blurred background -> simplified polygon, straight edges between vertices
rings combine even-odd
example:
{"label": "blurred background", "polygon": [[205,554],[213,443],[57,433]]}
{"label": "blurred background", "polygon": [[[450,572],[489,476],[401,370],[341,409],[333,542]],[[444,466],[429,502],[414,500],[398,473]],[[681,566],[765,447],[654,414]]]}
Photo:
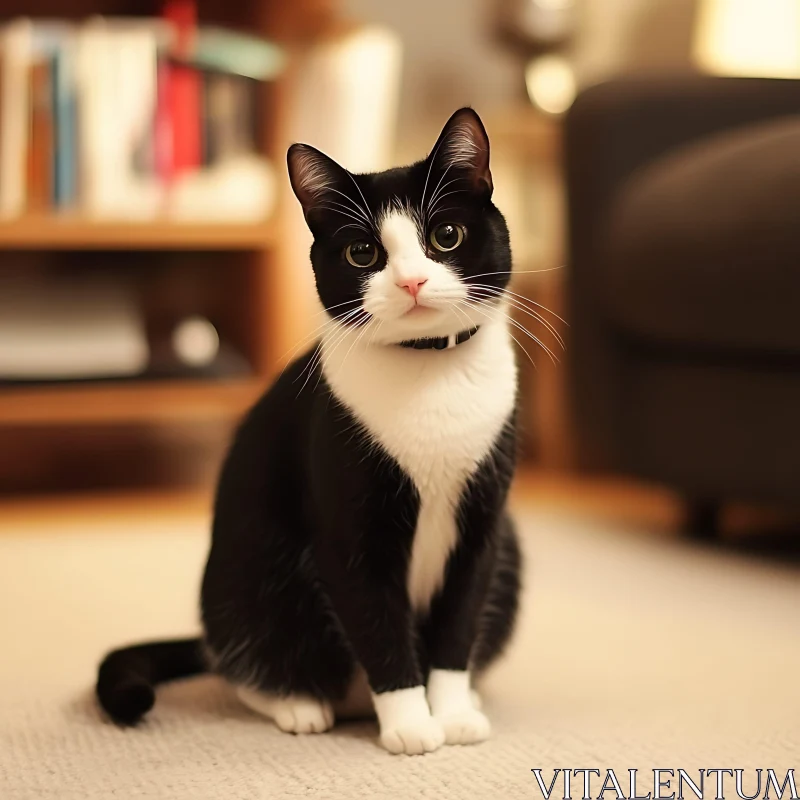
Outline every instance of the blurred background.
{"label": "blurred background", "polygon": [[800,524],[800,1],[788,0],[0,0],[0,642],[0,717],[7,747],[0,748],[0,780],[20,778],[2,797],[162,797],[181,781],[180,764],[192,766],[187,796],[265,796],[298,796],[324,779],[323,797],[355,797],[368,785],[394,797],[407,796],[409,771],[398,761],[377,763],[373,732],[325,736],[327,751],[254,726],[223,686],[213,680],[166,688],[154,713],[165,739],[108,734],[88,690],[102,652],[124,642],[197,630],[197,587],[206,553],[214,479],[232,430],[247,408],[312,337],[321,321],[308,261],[310,238],[284,172],[290,142],[310,142],[356,172],[423,158],[453,110],[468,103],[479,111],[491,137],[495,200],[509,221],[515,258],[512,307],[521,369],[520,466],[512,500],[530,572],[517,641],[486,687],[497,740],[462,757],[451,747],[431,762],[449,773],[430,790],[451,797],[532,796],[532,766],[796,766]]}
{"label": "blurred background", "polygon": [[793,412],[800,402],[797,243],[792,224],[797,205],[800,6],[795,0],[412,0],[306,0],[227,3],[215,0],[2,0],[0,83],[0,492],[5,497],[159,489],[209,493],[232,426],[287,361],[307,346],[320,320],[306,255],[310,240],[284,174],[285,147],[296,139],[313,143],[356,172],[422,158],[452,110],[469,103],[483,116],[491,138],[496,202],[508,218],[515,255],[515,314],[522,353],[522,464],[538,474],[623,476],[672,491],[687,529],[713,531],[722,505],[737,501],[785,505],[800,495],[800,427]]}

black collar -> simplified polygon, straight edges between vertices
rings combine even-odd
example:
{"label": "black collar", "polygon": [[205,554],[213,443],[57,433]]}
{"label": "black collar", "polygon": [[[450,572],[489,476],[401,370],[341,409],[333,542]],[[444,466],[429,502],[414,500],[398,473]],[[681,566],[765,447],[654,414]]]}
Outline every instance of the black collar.
{"label": "black collar", "polygon": [[432,349],[441,350],[450,349],[465,342],[477,333],[479,326],[445,337],[433,337],[402,341],[398,345],[406,348],[419,349]]}

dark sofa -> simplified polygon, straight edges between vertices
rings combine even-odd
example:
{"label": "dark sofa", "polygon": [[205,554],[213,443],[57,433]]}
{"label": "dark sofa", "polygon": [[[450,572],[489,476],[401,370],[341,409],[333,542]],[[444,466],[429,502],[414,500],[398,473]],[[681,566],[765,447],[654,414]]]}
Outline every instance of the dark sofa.
{"label": "dark sofa", "polygon": [[570,393],[579,459],[583,467],[623,473],[670,486],[686,497],[688,529],[699,534],[715,533],[720,505],[730,500],[800,505],[800,81],[689,77],[619,80],[589,89],[578,98],[566,121],[565,149],[569,212]]}

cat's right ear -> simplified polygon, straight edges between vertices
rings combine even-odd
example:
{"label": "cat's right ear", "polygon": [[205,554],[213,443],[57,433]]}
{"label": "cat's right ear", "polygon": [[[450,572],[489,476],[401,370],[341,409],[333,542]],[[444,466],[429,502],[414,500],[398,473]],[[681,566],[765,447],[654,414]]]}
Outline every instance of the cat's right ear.
{"label": "cat's right ear", "polygon": [[307,217],[323,200],[345,175],[346,171],[337,162],[318,150],[306,144],[293,144],[287,152],[288,173],[293,190]]}

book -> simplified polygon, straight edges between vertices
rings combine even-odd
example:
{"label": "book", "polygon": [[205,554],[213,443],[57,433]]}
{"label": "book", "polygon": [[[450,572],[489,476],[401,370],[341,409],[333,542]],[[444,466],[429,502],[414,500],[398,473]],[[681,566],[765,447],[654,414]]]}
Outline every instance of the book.
{"label": "book", "polygon": [[63,39],[53,58],[53,70],[52,77],[53,89],[52,96],[54,129],[53,136],[53,190],[52,203],[58,209],[69,209],[77,203],[78,185],[77,178],[79,153],[77,144],[77,95],[75,79],[75,44],[74,31],[70,30]]}
{"label": "book", "polygon": [[[256,218],[272,205],[272,171],[261,155],[261,95],[264,77],[273,77],[282,67],[284,54],[273,44],[217,28],[196,27],[196,0],[169,0],[163,18],[94,16],[83,22],[20,18],[0,27],[0,218],[12,218],[27,213],[73,210],[95,219],[148,219],[180,209],[179,215],[200,213],[211,220],[214,212],[213,192],[220,190],[233,199],[231,207],[216,210],[224,218]],[[194,187],[205,187],[196,203],[189,195]],[[168,201],[169,193],[181,194],[175,203]]]}
{"label": "book", "polygon": [[145,219],[154,217],[159,211],[161,190],[150,155],[153,123],[156,107],[157,44],[154,34],[144,26],[130,27],[108,26],[104,19],[96,19],[81,27],[77,36],[76,77],[80,98],[79,113],[81,205],[89,216],[101,219]]}
{"label": "book", "polygon": [[201,125],[201,80],[199,72],[194,67],[172,62],[167,65],[167,112],[171,119],[172,149],[172,170],[177,174],[199,168],[202,162]]}
{"label": "book", "polygon": [[224,73],[205,73],[204,78],[204,105],[203,109],[204,149],[203,164],[208,165],[218,164],[240,155],[257,152],[257,143],[260,133],[258,129],[257,100],[258,84],[252,80]]}
{"label": "book", "polygon": [[26,181],[30,101],[29,96],[30,85],[28,80],[32,43],[32,23],[27,17],[10,22],[2,31],[2,85],[0,89],[0,103],[3,109],[0,133],[0,217],[6,218],[18,216],[24,211],[26,200]]}
{"label": "book", "polygon": [[53,196],[52,182],[53,178],[54,140],[53,107],[53,58],[44,58],[32,63],[29,74],[30,82],[30,126],[27,165],[27,200],[26,207],[28,211],[41,212],[51,208]]}

